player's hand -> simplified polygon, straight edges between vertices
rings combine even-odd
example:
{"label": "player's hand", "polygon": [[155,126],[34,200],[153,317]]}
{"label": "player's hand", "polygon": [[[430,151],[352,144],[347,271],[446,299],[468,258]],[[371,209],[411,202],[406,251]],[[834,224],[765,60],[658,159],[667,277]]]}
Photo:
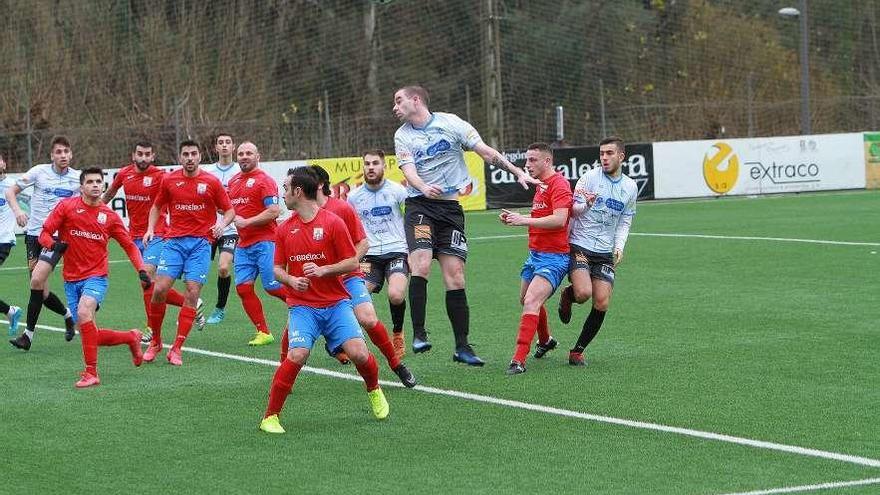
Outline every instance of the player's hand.
{"label": "player's hand", "polygon": [[521,226],[526,225],[526,218],[529,218],[517,212],[507,211],[506,220],[506,224],[510,226]]}
{"label": "player's hand", "polygon": [[25,227],[27,223],[28,219],[27,213],[21,212],[15,215],[16,221],[19,227]]}
{"label": "player's hand", "polygon": [[579,197],[585,202],[588,207],[592,207],[594,203],[597,196],[595,192],[589,192],[583,189],[576,189],[574,192],[575,196]]}
{"label": "player's hand", "polygon": [[622,250],[616,248],[613,252],[613,259],[615,268],[620,262],[621,262],[623,258],[623,254]]}
{"label": "player's hand", "polygon": [[430,184],[425,184],[423,188],[420,189],[424,196],[431,199],[436,199],[442,196],[442,189],[436,185]]}
{"label": "player's hand", "polygon": [[517,173],[517,181],[524,189],[528,189],[530,185],[539,185],[543,183],[541,181],[531,176],[526,172],[516,166],[516,170],[521,171]]}
{"label": "player's hand", "polygon": [[307,262],[303,264],[303,272],[306,277],[322,277],[326,275],[327,271],[325,267],[316,265],[316,264],[311,262]]}
{"label": "player's hand", "polygon": [[154,234],[153,230],[148,229],[144,234],[142,238],[142,242],[144,246],[144,247],[148,246],[153,239],[154,238]]}
{"label": "player's hand", "polygon": [[145,290],[149,289],[152,285],[152,281],[151,279],[145,270],[138,270],[138,277],[141,283],[142,288]]}
{"label": "player's hand", "polygon": [[507,225],[507,217],[510,213],[510,211],[505,209],[502,209],[500,214],[499,215],[499,219],[501,223]]}
{"label": "player's hand", "polygon": [[214,238],[217,238],[221,237],[225,228],[222,224],[218,222],[212,227],[211,232]]}
{"label": "player's hand", "polygon": [[235,226],[235,227],[239,229],[247,227],[250,223],[249,220],[239,215],[236,215],[233,222]]}
{"label": "player's hand", "polygon": [[308,289],[310,285],[309,279],[305,277],[295,277],[291,276],[288,280],[288,285],[295,290],[300,291],[304,291]]}

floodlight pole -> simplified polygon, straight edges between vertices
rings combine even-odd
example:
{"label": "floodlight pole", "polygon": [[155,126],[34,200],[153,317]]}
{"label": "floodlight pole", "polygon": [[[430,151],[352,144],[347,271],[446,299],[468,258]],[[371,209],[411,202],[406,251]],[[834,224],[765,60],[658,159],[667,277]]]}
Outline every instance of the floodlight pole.
{"label": "floodlight pole", "polygon": [[810,108],[810,91],[809,68],[809,38],[808,25],[807,0],[800,0],[800,49],[801,81],[801,128],[802,134],[812,134]]}

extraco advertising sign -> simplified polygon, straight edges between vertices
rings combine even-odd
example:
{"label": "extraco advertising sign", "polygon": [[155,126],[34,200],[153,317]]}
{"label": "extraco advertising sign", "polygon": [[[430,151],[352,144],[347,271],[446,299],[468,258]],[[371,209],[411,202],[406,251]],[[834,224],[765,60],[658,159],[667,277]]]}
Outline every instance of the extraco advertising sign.
{"label": "extraco advertising sign", "polygon": [[861,133],[678,142],[654,142],[654,195],[657,199],[727,195],[743,195],[860,188],[865,188],[865,169],[863,137]]}

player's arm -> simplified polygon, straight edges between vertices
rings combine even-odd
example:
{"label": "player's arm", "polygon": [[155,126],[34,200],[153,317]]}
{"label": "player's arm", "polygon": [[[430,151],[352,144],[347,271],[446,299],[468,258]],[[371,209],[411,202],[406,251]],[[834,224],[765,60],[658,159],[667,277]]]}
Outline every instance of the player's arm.
{"label": "player's arm", "polygon": [[112,183],[111,184],[102,196],[102,201],[107,205],[114,198],[121,187],[122,183],[122,174],[117,173]]}
{"label": "player's arm", "polygon": [[498,168],[505,169],[516,177],[517,181],[524,189],[528,189],[529,184],[540,184],[540,181],[528,175],[526,171],[514,165],[495,149],[481,141],[475,145],[473,149],[485,162]]}
{"label": "player's arm", "polygon": [[63,216],[64,208],[59,204],[50,214],[43,224],[42,230],[38,238],[38,241],[40,245],[47,249],[53,249],[56,242],[52,235],[54,233],[60,228],[63,221]]}
{"label": "player's arm", "polygon": [[501,216],[502,220],[506,225],[515,226],[526,226],[551,230],[562,228],[567,222],[569,215],[569,207],[559,208],[554,209],[552,214],[544,217],[536,218],[523,215],[517,212],[513,212],[503,209]]}
{"label": "player's arm", "polygon": [[303,272],[306,277],[326,277],[342,275],[356,270],[359,266],[359,259],[353,243],[347,229],[341,220],[337,223],[332,223],[327,226],[328,233],[331,235],[332,243],[332,249],[335,255],[333,259],[340,259],[340,261],[329,265],[319,266],[311,262],[303,263]]}
{"label": "player's arm", "polygon": [[227,226],[235,220],[235,212],[227,193],[220,183],[216,181],[217,186],[215,188],[214,200],[219,212],[223,214],[214,227],[213,232],[214,237],[219,238]]}
{"label": "player's arm", "polygon": [[110,236],[114,238],[123,249],[137,272],[143,271],[143,261],[141,253],[120,219],[119,221],[114,221],[110,229]]}
{"label": "player's arm", "polygon": [[588,191],[588,175],[584,175],[576,183],[573,193],[573,200],[574,202],[571,209],[574,216],[579,216],[589,210],[595,201],[596,195],[594,192]]}
{"label": "player's arm", "polygon": [[636,193],[633,197],[619,218],[617,227],[615,231],[613,256],[615,266],[622,261],[624,248],[627,241],[630,229],[635,212]]}
{"label": "player's arm", "polygon": [[159,219],[161,214],[160,212],[159,197],[156,201],[152,206],[149,212],[147,228],[143,236],[142,240],[145,246],[148,245],[154,236],[154,231]]}
{"label": "player's arm", "polygon": [[408,184],[420,191],[425,197],[434,199],[439,198],[442,194],[442,189],[435,185],[426,183],[418,174],[414,164],[407,164],[400,167],[403,174],[406,179]]}
{"label": "player's arm", "polygon": [[276,280],[285,285],[299,291],[304,291],[308,289],[310,282],[307,277],[295,277],[288,273],[287,268],[287,256],[282,238],[283,233],[279,232],[276,235],[276,246],[273,265],[273,273]]}
{"label": "player's arm", "polygon": [[17,224],[21,227],[24,227],[27,223],[28,216],[22,210],[17,200],[17,195],[21,193],[23,189],[17,182],[5,190],[5,197],[16,219]]}
{"label": "player's arm", "polygon": [[264,210],[260,213],[254,216],[246,218],[236,214],[234,222],[237,228],[252,227],[262,226],[274,221],[279,217],[281,210],[278,202],[277,189],[274,192],[266,191],[267,195],[263,199]]}

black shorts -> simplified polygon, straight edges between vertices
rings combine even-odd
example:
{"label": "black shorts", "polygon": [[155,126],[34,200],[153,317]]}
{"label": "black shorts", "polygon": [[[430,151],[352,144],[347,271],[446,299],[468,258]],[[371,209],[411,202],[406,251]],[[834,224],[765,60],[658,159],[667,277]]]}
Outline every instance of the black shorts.
{"label": "black shorts", "polygon": [[360,264],[360,268],[364,275],[366,282],[374,285],[374,293],[380,292],[386,280],[394,273],[401,273],[405,275],[409,275],[409,270],[406,253],[389,253],[382,255],[372,256],[368,255],[364,257]]}
{"label": "black shorts", "polygon": [[591,278],[604,280],[613,286],[615,278],[615,271],[612,253],[596,253],[583,248],[574,244],[570,244],[570,273],[580,269],[589,271]]}
{"label": "black shorts", "polygon": [[239,241],[239,235],[225,235],[218,238],[212,245],[211,259],[214,260],[217,251],[230,253],[234,255],[235,250]]}
{"label": "black shorts", "polygon": [[466,261],[468,251],[465,230],[463,209],[457,201],[432,199],[421,197],[410,197],[405,200],[405,229],[408,247],[410,252],[421,249],[431,249],[435,258],[439,254],[454,255]]}
{"label": "black shorts", "polygon": [[8,257],[11,251],[14,244],[10,243],[0,243],[0,265],[2,265]]}
{"label": "black shorts", "polygon": [[[39,236],[25,235],[25,240],[26,254],[28,262],[32,261],[41,260],[50,264],[53,270],[60,260],[63,253],[56,252],[44,248],[40,245],[38,240]],[[57,241],[57,237],[53,237],[56,241]]]}

